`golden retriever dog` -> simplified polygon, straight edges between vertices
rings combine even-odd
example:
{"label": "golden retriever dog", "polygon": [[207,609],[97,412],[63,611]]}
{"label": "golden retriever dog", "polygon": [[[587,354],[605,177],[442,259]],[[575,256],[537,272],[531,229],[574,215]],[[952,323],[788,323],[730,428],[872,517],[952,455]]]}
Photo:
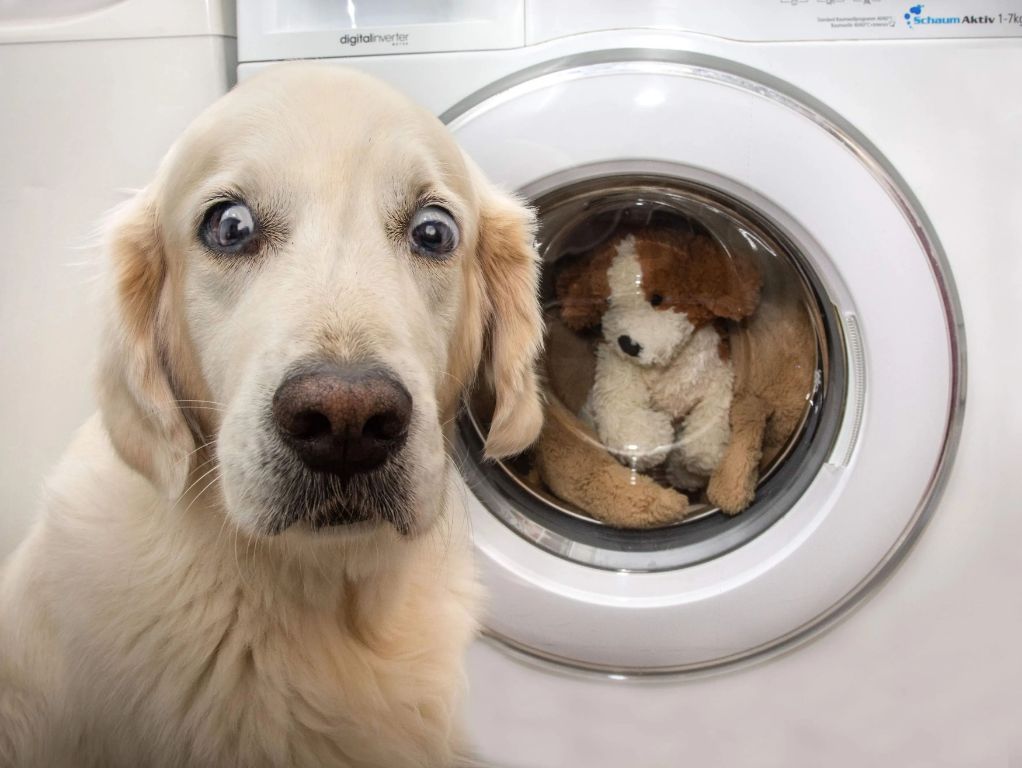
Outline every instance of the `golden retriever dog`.
{"label": "golden retriever dog", "polygon": [[4,568],[0,585],[0,765],[151,768],[166,766],[448,766],[459,760],[458,713],[463,653],[474,632],[477,599],[460,482],[445,444],[463,391],[484,357],[498,399],[486,449],[493,458],[518,452],[535,440],[542,419],[534,368],[542,337],[531,212],[487,182],[434,117],[365,75],[314,65],[283,65],[245,82],[201,115],[169,152],[152,183],[116,215],[108,234],[112,314],[99,373],[100,414],[84,426],[49,483],[40,520]]}

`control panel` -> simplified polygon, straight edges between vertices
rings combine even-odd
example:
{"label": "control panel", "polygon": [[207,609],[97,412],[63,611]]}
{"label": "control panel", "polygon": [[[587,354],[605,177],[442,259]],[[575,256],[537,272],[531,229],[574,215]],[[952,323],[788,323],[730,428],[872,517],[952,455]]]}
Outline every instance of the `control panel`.
{"label": "control panel", "polygon": [[608,2],[604,0],[528,0],[526,8],[527,42],[531,44],[584,32],[644,28],[680,31],[751,42],[996,37],[1022,36],[1022,0],[934,0],[920,3],[913,0],[684,0],[672,3],[654,2]]}
{"label": "control panel", "polygon": [[618,0],[438,0],[428,3],[417,0],[237,0],[239,62],[514,48],[587,32],[649,29],[719,37],[747,42],[1022,37],[1022,0],[933,0],[921,3],[910,0],[679,0],[672,2],[641,0],[625,3]]}

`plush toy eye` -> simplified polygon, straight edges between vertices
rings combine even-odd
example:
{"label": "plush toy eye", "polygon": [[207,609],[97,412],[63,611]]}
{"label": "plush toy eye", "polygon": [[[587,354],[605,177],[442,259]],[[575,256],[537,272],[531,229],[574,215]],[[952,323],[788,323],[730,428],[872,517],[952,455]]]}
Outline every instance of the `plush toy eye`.
{"label": "plush toy eye", "polygon": [[250,210],[244,203],[236,201],[224,201],[211,207],[207,213],[202,228],[201,235],[207,246],[218,252],[232,254],[239,252],[252,240],[256,231],[254,218]]}
{"label": "plush toy eye", "polygon": [[457,247],[459,240],[459,233],[457,225],[452,216],[444,209],[434,204],[419,209],[411,219],[408,229],[408,237],[411,249],[421,255],[441,259],[446,257]]}
{"label": "plush toy eye", "polygon": [[660,294],[653,294],[650,299],[650,304],[655,307],[660,305],[664,302],[664,297]]}

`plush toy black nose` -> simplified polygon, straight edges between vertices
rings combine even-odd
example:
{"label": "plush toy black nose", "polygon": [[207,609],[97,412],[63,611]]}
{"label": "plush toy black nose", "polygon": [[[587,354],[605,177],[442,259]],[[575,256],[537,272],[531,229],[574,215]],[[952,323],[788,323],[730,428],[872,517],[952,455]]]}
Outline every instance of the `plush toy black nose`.
{"label": "plush toy black nose", "polygon": [[623,352],[630,356],[637,357],[640,353],[642,348],[641,345],[633,341],[629,335],[623,335],[618,337],[618,343]]}
{"label": "plush toy black nose", "polygon": [[279,434],[309,469],[344,477],[374,470],[405,443],[412,411],[412,398],[408,391],[392,374],[380,367],[363,364],[323,363],[311,368],[306,368],[290,376],[280,386],[273,397],[272,414]]}

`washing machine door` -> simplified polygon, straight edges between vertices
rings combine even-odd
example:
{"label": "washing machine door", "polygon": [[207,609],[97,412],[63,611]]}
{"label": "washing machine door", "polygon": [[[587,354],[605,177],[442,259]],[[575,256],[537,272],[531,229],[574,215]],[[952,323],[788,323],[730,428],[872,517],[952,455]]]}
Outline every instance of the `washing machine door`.
{"label": "washing machine door", "polygon": [[[852,128],[785,84],[725,62],[667,54],[661,58],[606,54],[521,73],[464,102],[443,117],[462,145],[494,181],[527,197],[538,208],[547,316],[551,326],[546,364],[551,418],[562,426],[564,412],[591,451],[586,467],[551,466],[535,454],[492,465],[480,459],[480,435],[485,432],[485,405],[468,404],[458,433],[481,569],[490,599],[485,625],[490,635],[528,654],[574,666],[621,673],[681,672],[747,659],[801,640],[846,610],[890,573],[924,526],[950,463],[961,417],[964,363],[953,283],[928,224],[893,171]],[[733,262],[744,258],[755,266],[758,294],[743,311],[693,322],[732,345],[712,362],[732,369],[731,440],[739,440],[735,408],[750,387],[748,370],[799,344],[800,404],[758,468],[755,495],[728,508],[709,490],[662,462],[639,460],[601,424],[601,382],[640,346],[610,319],[620,297],[604,286],[595,315],[583,320],[570,312],[570,274],[588,270],[613,289],[615,263],[662,236],[684,251],[704,242]],[[571,472],[587,471],[593,483],[624,470],[638,486],[690,500],[686,511],[632,518],[628,487],[607,491],[615,501],[573,492]],[[777,306],[800,307],[801,343],[778,343]],[[641,405],[613,393],[626,432]],[[760,355],[754,362],[735,356],[735,345],[752,337]],[[693,283],[696,267],[681,265],[669,293]],[[683,430],[696,419],[690,409],[667,414]],[[767,437],[755,433],[745,449],[756,461]],[[654,306],[665,298],[647,286],[640,297]],[[623,278],[650,281],[650,270]],[[679,308],[655,316],[676,321]]]}

